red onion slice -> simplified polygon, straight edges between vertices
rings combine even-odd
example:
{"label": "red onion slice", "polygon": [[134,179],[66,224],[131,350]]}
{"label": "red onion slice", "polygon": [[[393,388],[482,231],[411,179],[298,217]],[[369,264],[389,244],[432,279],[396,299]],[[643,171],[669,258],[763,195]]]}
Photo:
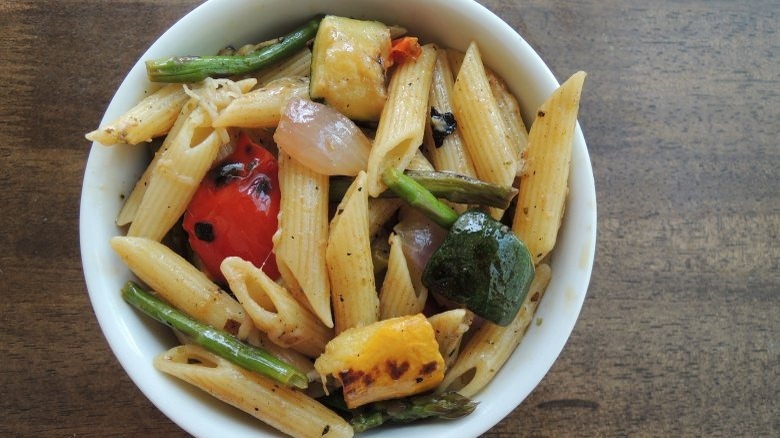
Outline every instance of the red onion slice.
{"label": "red onion slice", "polygon": [[371,146],[371,142],[349,118],[329,107],[309,100],[296,97],[290,100],[283,112],[280,122],[274,135],[274,139],[279,147],[302,164],[319,173],[327,175],[341,175],[356,176],[360,170],[366,169]]}

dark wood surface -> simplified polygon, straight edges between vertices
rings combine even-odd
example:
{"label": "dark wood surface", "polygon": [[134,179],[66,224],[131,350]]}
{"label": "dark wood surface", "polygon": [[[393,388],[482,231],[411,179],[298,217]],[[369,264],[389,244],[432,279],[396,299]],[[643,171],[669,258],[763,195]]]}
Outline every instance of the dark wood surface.
{"label": "dark wood surface", "polygon": [[[729,1],[489,0],[482,2],[518,30],[550,65],[559,80],[582,68],[589,72],[579,118],[588,143],[597,184],[599,219],[597,256],[588,297],[572,337],[549,374],[521,406],[484,436],[780,436],[780,325],[780,32],[780,4],[775,0]],[[81,181],[90,146],[82,134],[96,127],[111,97],[129,68],[154,39],[198,1],[7,1],[0,1],[0,354],[0,436],[181,436],[185,434],[152,406],[128,379],[109,349],[92,312],[82,275],[78,239],[78,213]]]}

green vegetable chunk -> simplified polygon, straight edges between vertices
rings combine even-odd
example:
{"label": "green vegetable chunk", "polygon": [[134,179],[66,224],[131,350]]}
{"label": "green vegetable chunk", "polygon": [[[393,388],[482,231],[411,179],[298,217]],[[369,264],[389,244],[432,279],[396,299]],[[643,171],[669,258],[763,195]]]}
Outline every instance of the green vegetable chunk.
{"label": "green vegetable chunk", "polygon": [[318,400],[349,421],[355,431],[359,433],[382,425],[389,422],[396,423],[407,423],[427,418],[436,418],[444,420],[453,420],[470,414],[475,410],[477,403],[468,398],[453,391],[438,394],[434,393],[398,399],[374,402],[355,409],[348,409],[341,396],[338,392],[322,398]]}
{"label": "green vegetable chunk", "polygon": [[270,45],[250,54],[241,56],[180,56],[150,60],[146,61],[147,74],[150,81],[155,82],[187,83],[200,81],[208,77],[221,77],[248,73],[272,64],[291,55],[304,47],[316,35],[322,16],[317,16],[292,32],[280,38],[280,42]]}
{"label": "green vegetable chunk", "polygon": [[[452,172],[443,171],[407,170],[403,173],[419,184],[438,198],[443,198],[456,203],[474,204],[505,209],[509,207],[512,199],[519,192],[514,187],[496,185],[467,176]],[[354,179],[353,177],[335,176],[330,178],[329,193],[331,202],[341,200]],[[391,189],[381,193],[379,197],[386,198],[398,196]]]}
{"label": "green vegetable chunk", "polygon": [[508,325],[516,316],[526,296],[535,272],[531,256],[524,243],[504,225],[494,220],[486,213],[480,210],[470,210],[460,216],[452,226],[442,245],[432,256],[425,268],[422,279],[424,285],[431,291],[442,295],[464,306],[483,318],[502,326]]}
{"label": "green vegetable chunk", "polygon": [[432,220],[450,231],[442,244],[433,254],[424,269],[422,281],[427,288],[454,301],[486,319],[501,326],[506,326],[515,318],[527,294],[535,273],[533,261],[525,244],[507,227],[481,210],[471,210],[460,216],[419,183],[395,168],[389,167],[382,174],[383,182],[397,195]]}

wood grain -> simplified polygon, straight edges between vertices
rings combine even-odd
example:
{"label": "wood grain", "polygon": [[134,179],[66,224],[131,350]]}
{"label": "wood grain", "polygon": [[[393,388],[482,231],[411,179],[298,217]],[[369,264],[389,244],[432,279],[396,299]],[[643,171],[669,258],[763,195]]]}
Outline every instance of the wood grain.
{"label": "wood grain", "polygon": [[[487,0],[482,2],[520,32],[562,79],[581,69],[589,72],[579,118],[588,143],[596,178],[599,207],[599,237],[592,283],[580,319],[566,348],[547,376],[523,404],[484,436],[779,436],[780,428],[778,335],[780,275],[780,53],[780,8],[776,1],[649,0],[638,6],[619,1]],[[89,145],[82,135],[95,127],[124,74],[156,37],[199,2],[193,1],[0,1],[0,250],[1,327],[0,332],[0,436],[187,436],[163,415],[134,386],[111,353],[92,313],[81,271],[78,221],[80,188]]]}

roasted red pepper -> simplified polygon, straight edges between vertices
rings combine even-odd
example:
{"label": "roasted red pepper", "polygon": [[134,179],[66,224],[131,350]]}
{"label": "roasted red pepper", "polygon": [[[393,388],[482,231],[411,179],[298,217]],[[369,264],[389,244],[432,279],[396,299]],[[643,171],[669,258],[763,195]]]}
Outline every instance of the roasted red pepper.
{"label": "roasted red pepper", "polygon": [[241,133],[234,152],[209,171],[191,201],[184,216],[183,226],[188,235],[191,248],[198,257],[209,277],[221,283],[226,282],[220,270],[220,264],[228,256],[238,256],[262,268],[264,272],[275,280],[279,275],[273,252],[272,238],[277,229],[280,198],[278,179],[278,164],[274,156],[264,148],[252,142],[245,133]]}
{"label": "roasted red pepper", "polygon": [[413,37],[405,36],[391,41],[391,52],[390,53],[391,65],[399,65],[411,61],[416,61],[422,52],[422,48],[418,41],[418,37]]}

